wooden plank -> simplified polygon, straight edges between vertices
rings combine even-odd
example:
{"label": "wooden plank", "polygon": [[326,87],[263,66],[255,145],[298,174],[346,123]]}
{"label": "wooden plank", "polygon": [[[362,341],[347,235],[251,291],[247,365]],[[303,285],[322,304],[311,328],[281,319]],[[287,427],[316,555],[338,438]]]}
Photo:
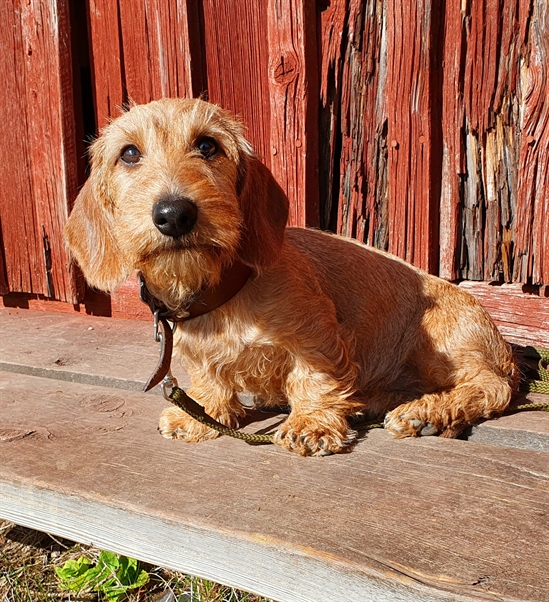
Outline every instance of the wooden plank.
{"label": "wooden plank", "polygon": [[203,89],[201,45],[197,40],[200,36],[196,2],[192,0],[180,0],[173,2],[166,0],[148,0],[137,4],[128,0],[122,0],[119,4],[124,66],[124,79],[128,98],[137,103],[146,103],[152,100],[167,97],[189,97],[198,96]]}
{"label": "wooden plank", "polygon": [[127,99],[124,90],[122,56],[120,28],[119,3],[108,0],[89,0],[89,16],[90,46],[93,75],[94,94],[96,118],[98,130],[106,125],[110,117],[117,116],[120,109]]}
{"label": "wooden plank", "polygon": [[[499,280],[503,272],[501,246],[508,243],[504,238],[505,229],[511,228],[509,185],[513,178],[517,163],[512,145],[507,138],[506,131],[511,123],[516,129],[511,112],[512,96],[516,91],[508,86],[518,59],[513,56],[517,45],[511,43],[511,36],[517,32],[516,13],[512,2],[505,3],[491,2],[485,5],[477,4],[472,7],[470,21],[464,46],[464,92],[466,176],[464,188],[463,241],[461,255],[461,277],[477,280]],[[499,53],[501,60],[493,60]]]}
{"label": "wooden plank", "polygon": [[68,314],[86,314],[102,316],[112,316],[110,299],[107,295],[87,289],[82,303],[72,304],[51,300],[39,295],[34,295],[15,293],[9,293],[0,297],[0,308],[17,309],[15,308],[45,312],[56,312]]}
{"label": "wooden plank", "polygon": [[77,304],[53,301],[37,295],[5,294],[0,297],[0,307],[11,308],[29,309],[35,311],[67,313],[80,315],[84,314],[134,320],[151,321],[151,313],[148,307],[139,300],[139,286],[135,274],[113,292],[112,296],[87,288],[82,302]]}
{"label": "wooden plank", "polygon": [[140,299],[140,290],[136,275],[134,275],[124,283],[115,289],[111,298],[111,303],[112,317],[117,318],[146,321],[151,322],[151,311]]}
{"label": "wooden plank", "polygon": [[549,283],[549,83],[546,78],[549,67],[549,21],[547,17],[547,4],[542,0],[536,0],[531,3],[523,1],[519,3],[521,14],[521,41],[525,49],[524,53],[528,59],[520,71],[520,86],[523,91],[522,98],[520,130],[522,134],[520,141],[520,156],[519,165],[523,168],[518,171],[518,196],[516,223],[516,258],[513,276],[514,281],[523,282],[531,276],[533,283]]}
{"label": "wooden plank", "polygon": [[[2,37],[10,47],[2,53],[8,63],[3,67],[11,93],[3,95],[3,121],[10,130],[6,137],[12,142],[7,146],[11,155],[0,162],[9,169],[2,177],[3,185],[2,235],[10,291],[42,294],[63,301],[76,302],[76,291],[62,234],[67,217],[69,203],[75,198],[77,189],[77,166],[72,83],[71,50],[67,0],[49,0],[45,3],[16,1],[2,4],[2,22],[7,24],[6,35]],[[13,156],[18,156],[20,169],[13,170]]]}
{"label": "wooden plank", "polygon": [[316,11],[316,3],[309,0],[268,0],[267,25],[269,88],[271,124],[270,132],[271,162],[271,171],[291,200],[289,224],[296,226],[319,226],[318,189],[318,95]]}
{"label": "wooden plank", "polygon": [[387,72],[386,48],[387,40],[383,26],[383,5],[376,1],[365,3],[353,0],[349,5],[344,23],[346,32],[343,49],[344,57],[342,70],[340,122],[341,152],[336,158],[339,163],[338,233],[354,237],[384,250],[388,250],[388,208],[389,200],[387,170],[387,101],[385,91]]}
{"label": "wooden plank", "polygon": [[[0,203],[2,215],[2,241],[8,289],[13,291],[42,292],[47,288],[41,244],[41,237],[36,224],[36,209],[34,203],[29,175],[30,165],[30,153],[27,137],[26,108],[24,101],[26,82],[25,56],[30,49],[25,45],[22,27],[21,8],[19,0],[0,3],[0,43],[2,47],[0,66],[4,92],[0,97],[2,116],[0,123],[1,139],[8,142],[0,145],[0,180],[3,192],[0,196]],[[20,169],[13,169],[13,157],[18,157]],[[23,246],[20,241],[27,241]],[[14,198],[18,202],[14,206]]]}
{"label": "wooden plank", "polygon": [[[0,516],[6,519],[269,596],[280,601],[387,600],[545,600],[549,577],[544,569],[549,549],[545,535],[549,498],[548,454],[437,438],[394,440],[384,431],[372,432],[357,444],[352,453],[319,459],[303,458],[272,446],[251,446],[225,438],[194,445],[162,439],[156,431],[157,416],[164,403],[159,397],[4,373],[2,399],[3,441],[0,447]],[[536,549],[536,554],[525,554],[524,549]]]}
{"label": "wooden plank", "polygon": [[[206,0],[202,6],[204,45],[208,98],[238,115],[247,127],[250,141],[288,195],[291,203],[290,224],[318,226],[318,151],[316,51],[316,9],[314,3],[307,0],[262,0],[246,3],[228,3],[221,0]],[[247,31],[245,36],[234,35],[237,30]]]}
{"label": "wooden plank", "polygon": [[[319,129],[324,135],[319,136],[319,199],[320,227],[325,230],[333,229],[333,213],[337,208],[337,197],[338,175],[336,168],[338,157],[336,146],[339,138],[342,73],[344,68],[343,55],[343,42],[346,29],[347,9],[346,2],[334,1],[320,9],[320,25],[319,46],[320,62]],[[338,232],[343,231],[338,228]]]}
{"label": "wooden plank", "polygon": [[[549,326],[548,322],[549,308],[549,299],[547,290],[539,292],[524,291],[521,285],[511,285],[493,286],[486,283],[470,282],[461,282],[461,286],[477,297],[507,339],[511,342],[521,345],[549,346]],[[150,311],[139,299],[137,279],[133,278],[117,289],[109,304],[105,302],[110,299],[99,293],[87,293],[86,303],[79,305],[72,305],[39,299],[9,295],[0,298],[0,307],[28,309],[40,311],[98,315],[144,321],[150,321]]]}
{"label": "wooden plank", "polygon": [[[545,74],[549,67],[548,34],[545,3],[508,0],[469,4],[422,2],[404,6],[396,2],[360,2],[336,0],[321,14],[321,122],[326,138],[321,141],[323,223],[333,224],[333,204],[338,196],[337,231],[391,251],[450,280],[460,278],[491,281],[545,283],[549,256],[549,106]],[[339,174],[333,164],[340,161]]]}
{"label": "wooden plank", "polygon": [[[488,312],[506,339],[513,343],[521,345],[531,345],[545,347],[549,347],[549,297],[533,292],[523,291],[522,285],[512,285],[492,286],[486,283],[470,282],[464,281],[459,285],[475,296]],[[533,287],[536,291],[538,287]]]}
{"label": "wooden plank", "polygon": [[[38,313],[15,309],[0,309],[0,320],[2,336],[0,342],[0,365],[3,370],[32,374],[38,376],[84,383],[92,383],[132,390],[141,390],[155,367],[159,356],[159,346],[153,340],[152,321],[142,322],[56,313]],[[188,376],[173,362],[176,375],[185,387],[188,383]]]}
{"label": "wooden plank", "polygon": [[[270,108],[267,65],[268,61],[267,14],[267,0],[229,3],[222,0],[206,0],[203,4],[203,29],[205,60],[207,75],[207,95],[209,100],[220,105],[238,115],[248,129],[247,135],[257,153],[270,165],[272,158],[270,139]],[[235,35],[235,31],[245,31],[247,35]]]}
{"label": "wooden plank", "polygon": [[547,199],[549,182],[549,150],[547,84],[541,75],[549,66],[546,44],[548,21],[538,16],[547,11],[544,2],[491,1],[483,3],[475,3],[466,9],[455,3],[446,7],[443,130],[444,135],[441,210],[441,276],[452,279],[459,277],[476,280],[544,283],[548,249],[546,234],[549,224]]}
{"label": "wooden plank", "polygon": [[[62,234],[68,215],[68,206],[76,198],[78,183],[72,83],[72,63],[67,0],[50,0],[46,2],[24,3],[21,13],[22,28],[25,33],[26,57],[25,92],[28,121],[28,142],[31,182],[36,213],[36,226],[42,243],[39,251],[43,257],[46,280],[46,289],[27,291],[41,293],[62,301],[76,302],[77,296],[72,274],[69,268],[70,260]],[[47,98],[49,103],[37,102],[39,97]]]}
{"label": "wooden plank", "polygon": [[444,52],[442,124],[443,128],[440,213],[440,239],[439,276],[453,281],[458,278],[460,217],[461,187],[465,171],[463,140],[463,114],[462,49],[464,45],[464,34],[462,6],[454,1],[446,4],[444,36]]}
{"label": "wooden plank", "polygon": [[389,251],[430,272],[436,272],[438,265],[438,229],[439,175],[434,173],[439,142],[435,126],[438,117],[436,99],[440,63],[438,46],[443,38],[439,35],[441,14],[437,3],[424,0],[415,3],[387,2],[387,33],[388,47],[386,92],[387,96],[389,153],[388,163],[389,179]]}
{"label": "wooden plank", "polygon": [[[538,451],[549,452],[549,413],[542,411],[526,411],[501,417],[495,420],[490,420],[472,427],[466,436],[467,440],[478,443]],[[548,403],[549,397],[545,395],[530,393],[527,402],[521,399],[519,403]],[[519,404],[518,399],[515,405]]]}

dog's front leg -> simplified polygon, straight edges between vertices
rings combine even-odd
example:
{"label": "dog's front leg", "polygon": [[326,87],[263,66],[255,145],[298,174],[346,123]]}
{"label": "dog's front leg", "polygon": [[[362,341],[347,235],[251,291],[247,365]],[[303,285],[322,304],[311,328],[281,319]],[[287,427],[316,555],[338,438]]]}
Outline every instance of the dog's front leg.
{"label": "dog's front leg", "polygon": [[[206,413],[226,426],[233,428],[238,428],[238,417],[244,415],[245,411],[234,392],[220,383],[209,382],[205,387],[193,385],[188,391],[188,395],[205,408]],[[178,407],[171,406],[162,411],[159,421],[159,430],[164,437],[183,440],[187,442],[197,442],[218,437],[219,433],[191,417]]]}
{"label": "dog's front leg", "polygon": [[286,394],[292,409],[290,415],[275,434],[274,442],[280,446],[304,456],[322,456],[343,451],[356,438],[356,432],[350,429],[346,417],[355,414],[363,405],[352,397],[353,392],[350,385],[354,382],[355,373],[352,365],[349,365],[349,370],[347,375],[316,371],[308,365],[298,362],[286,381]]}

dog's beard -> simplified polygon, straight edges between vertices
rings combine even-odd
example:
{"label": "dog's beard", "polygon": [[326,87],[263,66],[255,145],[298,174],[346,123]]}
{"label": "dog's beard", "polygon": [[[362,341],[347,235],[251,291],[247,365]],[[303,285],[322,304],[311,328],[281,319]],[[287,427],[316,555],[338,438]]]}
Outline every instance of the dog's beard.
{"label": "dog's beard", "polygon": [[150,292],[172,310],[190,305],[200,291],[207,287],[216,285],[219,281],[224,267],[231,264],[234,258],[233,254],[225,249],[201,246],[193,247],[186,247],[182,245],[180,248],[174,248],[151,254],[138,262],[135,267],[142,272]]}

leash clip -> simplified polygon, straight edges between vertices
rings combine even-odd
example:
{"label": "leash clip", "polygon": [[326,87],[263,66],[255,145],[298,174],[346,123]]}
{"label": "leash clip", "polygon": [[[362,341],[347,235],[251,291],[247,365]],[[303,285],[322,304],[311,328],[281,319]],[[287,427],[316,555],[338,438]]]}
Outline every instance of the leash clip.
{"label": "leash clip", "polygon": [[168,401],[172,402],[171,394],[173,389],[178,386],[177,380],[173,375],[170,368],[162,381],[162,390],[164,398]]}

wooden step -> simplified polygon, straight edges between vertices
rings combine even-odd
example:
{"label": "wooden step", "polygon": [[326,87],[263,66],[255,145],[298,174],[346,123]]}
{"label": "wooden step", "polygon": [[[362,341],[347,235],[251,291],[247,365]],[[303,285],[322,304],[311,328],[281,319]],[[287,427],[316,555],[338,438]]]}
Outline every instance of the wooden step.
{"label": "wooden step", "polygon": [[[51,315],[24,313],[0,317],[2,332],[0,361],[11,368],[0,375],[0,518],[241,588],[283,602],[484,600],[540,602],[547,599],[549,546],[549,455],[544,452],[479,442],[474,433],[471,441],[430,438],[395,440],[383,429],[364,434],[351,453],[321,458],[303,458],[271,445],[253,446],[225,437],[195,445],[163,439],[156,430],[158,415],[166,403],[159,395],[138,392],[156,358],[155,344],[133,323],[65,315],[58,324]],[[284,418],[263,416],[246,427],[253,432],[269,430]],[[96,375],[113,380],[109,387],[82,382]],[[545,414],[535,411],[528,420],[544,419]],[[33,339],[28,348],[22,339],[28,333]],[[67,358],[65,367],[55,362],[57,358]],[[87,356],[94,350],[102,361]],[[78,379],[65,376],[74,369]]]}
{"label": "wooden step", "polygon": [[[495,420],[486,421],[469,429],[464,438],[479,443],[539,451],[549,452],[549,412],[535,411],[524,411],[518,413],[502,416]],[[545,403],[549,402],[549,396],[531,393],[519,397],[514,405],[518,405],[519,402],[532,403]]]}
{"label": "wooden step", "polygon": [[[131,390],[141,390],[158,362],[159,346],[153,339],[153,328],[152,319],[148,322],[89,316],[85,315],[38,312],[16,309],[0,308],[1,335],[0,340],[0,370],[18,372],[43,377]],[[175,365],[174,369],[182,386],[188,386],[188,376]]]}

